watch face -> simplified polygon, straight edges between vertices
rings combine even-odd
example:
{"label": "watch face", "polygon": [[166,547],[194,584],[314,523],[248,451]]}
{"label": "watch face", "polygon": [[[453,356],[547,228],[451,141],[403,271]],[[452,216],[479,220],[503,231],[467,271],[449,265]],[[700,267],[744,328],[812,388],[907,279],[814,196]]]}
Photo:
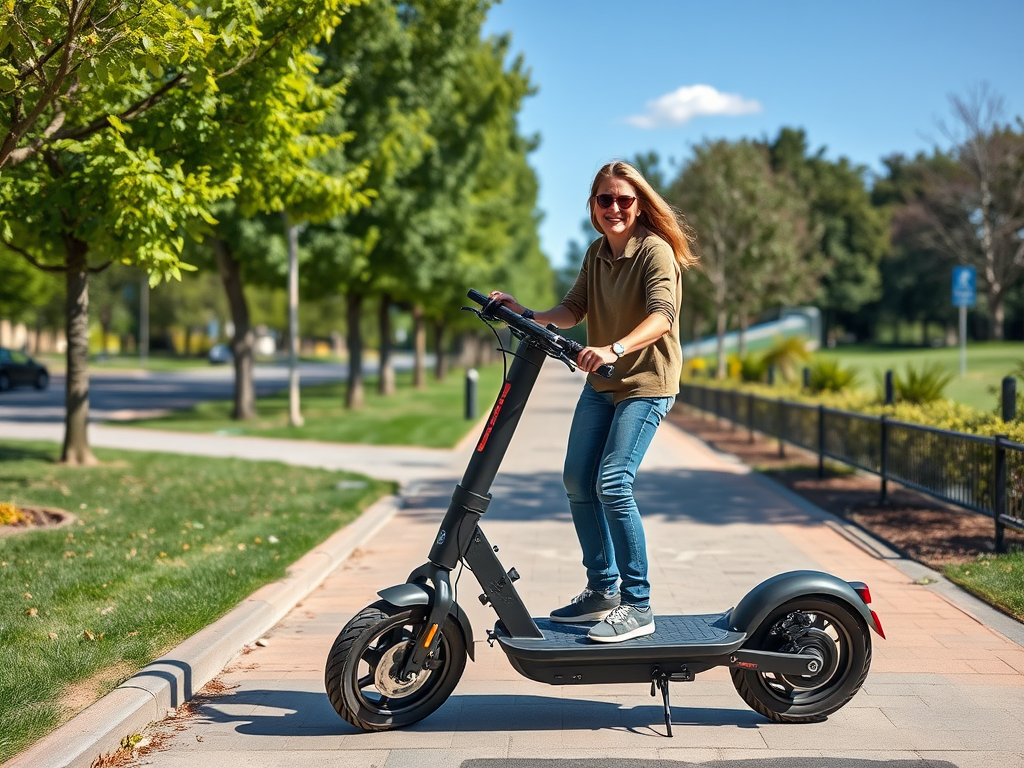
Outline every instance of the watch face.
{"label": "watch face", "polygon": [[616,355],[621,356],[624,354],[625,350],[624,346],[620,343],[617,342],[612,345],[611,349]]}

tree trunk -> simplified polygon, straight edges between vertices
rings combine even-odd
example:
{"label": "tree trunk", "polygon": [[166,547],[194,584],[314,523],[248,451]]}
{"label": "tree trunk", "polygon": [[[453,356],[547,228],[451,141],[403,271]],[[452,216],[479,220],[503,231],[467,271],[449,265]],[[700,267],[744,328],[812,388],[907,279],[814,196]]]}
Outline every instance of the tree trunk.
{"label": "tree trunk", "polygon": [[378,318],[380,342],[379,359],[378,393],[383,396],[392,396],[395,391],[395,376],[392,351],[392,335],[390,311],[393,302],[389,294],[385,293],[380,297],[379,314]]}
{"label": "tree trunk", "polygon": [[66,331],[67,341],[66,364],[66,404],[65,435],[60,462],[71,465],[93,465],[97,463],[89,445],[88,434],[89,399],[88,358],[89,352],[89,308],[87,258],[87,244],[69,236],[65,240],[67,265],[66,280]]}
{"label": "tree trunk", "polygon": [[999,292],[990,292],[988,297],[990,310],[992,319],[992,338],[996,341],[1003,341],[1005,337],[1004,329],[1005,323],[1005,294],[1001,291]]}
{"label": "tree trunk", "polygon": [[414,362],[414,374],[413,381],[415,389],[424,389],[426,385],[425,365],[426,347],[426,328],[423,310],[418,304],[414,304],[411,311],[413,320]]}
{"label": "tree trunk", "polygon": [[349,367],[348,382],[346,394],[346,408],[354,410],[361,409],[365,403],[365,397],[362,367],[363,345],[361,333],[361,320],[363,297],[362,293],[355,290],[346,293],[347,305],[347,339],[349,358]]}
{"label": "tree trunk", "polygon": [[446,325],[444,319],[437,319],[434,324],[435,334],[435,355],[436,353],[434,372],[436,381],[443,381],[447,375],[448,365],[448,359],[445,348],[445,331]]}
{"label": "tree trunk", "polygon": [[211,242],[215,255],[220,276],[225,289],[234,326],[234,335],[231,342],[235,377],[234,386],[234,406],[232,418],[238,420],[253,419],[256,415],[256,398],[254,382],[254,332],[250,325],[249,313],[243,288],[240,264],[231,252],[230,247],[225,241],[212,237]]}
{"label": "tree trunk", "polygon": [[744,307],[739,309],[738,318],[738,342],[737,354],[740,359],[746,357],[746,333],[748,326],[748,314],[746,308]]}
{"label": "tree trunk", "polygon": [[717,309],[716,317],[717,321],[716,329],[717,351],[717,356],[716,379],[722,379],[726,378],[727,370],[724,338],[727,330],[728,311],[724,308]]}

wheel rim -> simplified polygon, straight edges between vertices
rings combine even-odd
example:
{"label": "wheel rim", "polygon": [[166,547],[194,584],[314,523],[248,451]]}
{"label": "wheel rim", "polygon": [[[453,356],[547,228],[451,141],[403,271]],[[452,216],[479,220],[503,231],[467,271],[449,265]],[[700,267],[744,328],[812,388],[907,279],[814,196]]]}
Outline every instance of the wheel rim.
{"label": "wheel rim", "polygon": [[[785,675],[778,673],[759,673],[765,688],[774,698],[788,705],[799,705],[812,704],[829,697],[846,682],[850,674],[853,656],[852,638],[840,619],[825,610],[792,611],[772,625],[766,638],[768,650],[786,653],[805,653],[818,657],[820,665],[818,671],[808,676]],[[810,620],[804,633],[797,637],[790,637],[781,626],[795,614],[800,614]]]}
{"label": "wheel rim", "polygon": [[405,660],[407,651],[411,648],[423,624],[407,622],[384,627],[366,643],[352,672],[355,693],[365,707],[379,715],[392,716],[417,708],[443,681],[450,665],[451,649],[443,632],[427,668],[409,681],[401,681],[397,675]]}

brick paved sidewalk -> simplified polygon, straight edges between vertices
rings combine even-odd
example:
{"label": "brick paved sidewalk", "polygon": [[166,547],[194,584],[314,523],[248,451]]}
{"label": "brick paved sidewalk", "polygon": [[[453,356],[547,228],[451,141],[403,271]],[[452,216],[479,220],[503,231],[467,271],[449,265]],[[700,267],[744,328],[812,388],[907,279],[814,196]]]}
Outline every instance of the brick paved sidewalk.
{"label": "brick paved sidewalk", "polygon": [[[901,760],[900,766],[1024,767],[1024,650],[966,614],[929,587],[917,585],[885,557],[844,532],[837,522],[798,504],[737,464],[667,424],[660,430],[637,481],[637,496],[646,521],[655,613],[724,611],[763,578],[784,570],[814,568],[868,583],[889,640],[874,639],[874,664],[863,690],[842,710],[818,725],[773,724],[744,706],[724,670],[711,670],[692,683],[673,685],[674,739],[665,738],[660,699],[652,699],[645,684],[554,688],[527,680],[514,673],[501,651],[482,642],[495,614],[477,602],[479,587],[468,571],[458,581],[458,598],[473,622],[477,652],[451,699],[424,722],[399,732],[361,734],[336,715],[323,692],[323,665],[332,640],[351,615],[375,599],[377,589],[399,582],[424,559],[457,478],[425,479],[415,486],[404,509],[267,636],[265,645],[242,654],[205,697],[155,730],[164,747],[145,756],[146,763],[169,768],[200,765],[289,766],[463,766],[467,768],[634,766],[657,760],[734,766],[767,764],[842,768]],[[515,566],[523,577],[516,585],[536,616],[565,601],[584,585],[580,556],[559,477],[569,418],[581,380],[552,365],[545,371],[493,490],[494,500],[482,524],[506,567]]]}

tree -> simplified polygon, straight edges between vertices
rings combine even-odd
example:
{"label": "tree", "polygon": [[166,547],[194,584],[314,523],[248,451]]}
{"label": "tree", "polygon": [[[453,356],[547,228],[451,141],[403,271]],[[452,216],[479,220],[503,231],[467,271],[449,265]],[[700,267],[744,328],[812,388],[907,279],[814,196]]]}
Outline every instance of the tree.
{"label": "tree", "polygon": [[[117,24],[127,38],[137,39],[141,49],[110,47],[111,57],[89,59],[51,95],[45,88],[31,111],[24,112],[25,95],[36,92],[23,83],[3,93],[0,109],[4,114],[38,116],[20,132],[0,189],[0,241],[42,270],[66,275],[67,327],[67,413],[62,461],[81,465],[95,462],[88,443],[88,277],[116,261],[137,264],[150,273],[153,284],[189,268],[181,259],[185,233],[199,238],[214,221],[209,210],[218,200],[237,193],[240,171],[266,171],[264,152],[293,122],[302,125],[303,92],[293,90],[309,76],[309,46],[339,23],[339,2],[291,0],[268,9],[252,0],[241,0],[191,13],[161,4],[161,15],[138,15],[149,5],[117,5],[108,16],[90,18],[88,25]],[[74,11],[100,13],[106,5],[64,6],[41,2],[17,17],[19,43],[4,38],[30,70],[48,38],[43,16]],[[259,102],[234,100],[245,88],[279,96]],[[274,159],[289,159],[287,152],[279,152]],[[279,170],[291,179],[291,166]]]}
{"label": "tree", "polygon": [[950,98],[953,123],[939,126],[954,146],[953,153],[961,174],[955,183],[936,188],[926,199],[934,243],[956,261],[977,266],[979,286],[986,292],[994,337],[1000,341],[1004,335],[1005,303],[1006,293],[1024,274],[1024,161],[1024,120],[1017,116],[1015,129],[1005,122],[1005,100],[983,83],[962,96],[953,94]]}
{"label": "tree", "polygon": [[694,149],[694,156],[670,188],[670,198],[684,213],[696,232],[703,267],[697,284],[703,283],[716,317],[717,353],[717,376],[726,376],[724,340],[730,312],[737,313],[742,332],[749,317],[772,304],[800,302],[815,291],[821,263],[809,242],[807,207],[788,178],[773,173],[765,149],[751,142],[706,141]]}
{"label": "tree", "polygon": [[887,210],[873,205],[865,179],[867,171],[866,167],[853,165],[845,157],[833,162],[824,157],[825,147],[810,155],[805,132],[801,129],[783,128],[774,142],[768,145],[773,171],[788,175],[809,204],[809,228],[816,234],[812,247],[822,254],[827,264],[816,299],[826,318],[826,335],[832,337],[837,318],[848,319],[857,313],[860,308],[877,300],[881,290],[879,263],[889,246]]}

